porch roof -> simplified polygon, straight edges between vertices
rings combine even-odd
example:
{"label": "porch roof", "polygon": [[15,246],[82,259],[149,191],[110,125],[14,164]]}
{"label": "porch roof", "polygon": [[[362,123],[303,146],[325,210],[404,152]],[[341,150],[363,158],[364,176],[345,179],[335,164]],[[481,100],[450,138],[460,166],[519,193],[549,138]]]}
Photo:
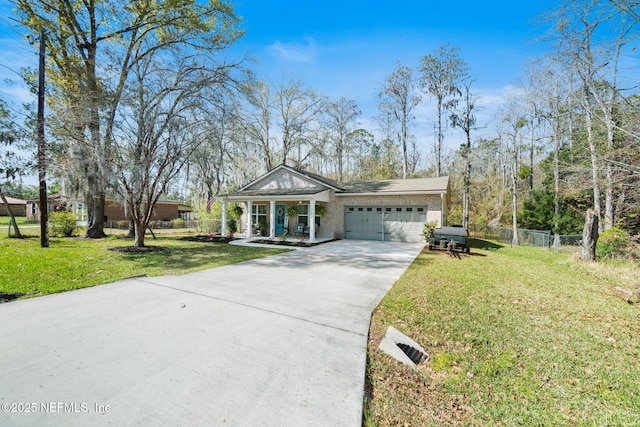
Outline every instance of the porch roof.
{"label": "porch roof", "polygon": [[323,188],[317,189],[275,189],[253,190],[243,190],[230,193],[221,197],[231,200],[270,200],[274,199],[283,201],[304,199],[314,199],[318,201],[329,201],[329,191]]}

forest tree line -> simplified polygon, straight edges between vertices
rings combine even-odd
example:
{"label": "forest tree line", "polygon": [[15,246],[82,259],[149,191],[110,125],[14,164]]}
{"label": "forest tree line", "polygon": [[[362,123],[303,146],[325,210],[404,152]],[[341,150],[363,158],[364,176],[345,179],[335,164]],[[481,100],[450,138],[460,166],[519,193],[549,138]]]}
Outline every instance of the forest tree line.
{"label": "forest tree line", "polygon": [[[474,90],[477,83],[459,48],[445,43],[417,60],[416,67],[398,63],[380,84],[375,128],[365,128],[357,101],[346,96],[331,100],[295,77],[272,82],[259,79],[254,65],[247,57],[229,61],[225,52],[244,34],[232,3],[177,0],[158,2],[114,0],[100,2],[15,0],[18,22],[35,33],[43,27],[47,33],[47,115],[48,171],[72,195],[84,195],[89,215],[87,237],[101,237],[105,197],[115,194],[125,202],[141,240],[157,198],[175,193],[198,206],[210,196],[231,191],[281,163],[345,181],[450,175],[452,187],[451,221],[547,230],[557,234],[581,233],[588,208],[600,218],[600,231],[616,225],[634,234],[640,233],[640,152],[638,81],[628,78],[637,73],[638,1],[566,1],[545,17],[549,30],[543,41],[552,47],[547,55],[529,63],[518,86],[498,110],[490,124],[477,122],[479,100]],[[33,120],[21,120],[2,102],[0,120],[3,148],[2,169],[9,187],[22,170],[10,147],[33,138]],[[417,146],[415,107],[426,100],[433,104],[434,137],[432,147]],[[448,154],[445,140],[456,132],[464,144]],[[25,80],[34,86],[35,72],[25,69]]]}

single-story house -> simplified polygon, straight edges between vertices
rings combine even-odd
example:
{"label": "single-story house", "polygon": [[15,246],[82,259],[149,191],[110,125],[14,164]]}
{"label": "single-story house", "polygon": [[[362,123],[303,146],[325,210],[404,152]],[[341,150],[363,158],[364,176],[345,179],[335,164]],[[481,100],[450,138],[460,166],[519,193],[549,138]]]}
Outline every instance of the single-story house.
{"label": "single-story house", "polygon": [[[183,204],[175,200],[160,198],[153,208],[151,218],[152,221],[169,221],[180,218],[186,221],[193,219],[193,208]],[[128,216],[124,204],[118,200],[111,198],[107,198],[105,206],[105,222],[116,221],[128,221]]]}
{"label": "single-story house", "polygon": [[[26,208],[27,202],[24,200],[4,196],[9,206],[11,213],[15,216],[26,216]],[[0,216],[8,216],[7,208],[4,203],[0,199]]]}
{"label": "single-story house", "polygon": [[[193,210],[190,206],[184,205],[177,201],[168,199],[160,199],[156,204],[153,209],[151,220],[156,221],[169,221],[178,218],[189,220],[193,220]],[[78,221],[83,222],[87,220],[86,205],[80,200],[76,200],[70,199],[58,193],[48,196],[48,212],[59,210],[70,210],[75,214]],[[105,203],[104,222],[128,221],[128,216],[123,203],[114,198],[106,198]],[[39,221],[40,214],[39,209],[39,199],[27,201],[27,220],[32,221]]]}
{"label": "single-story house", "polygon": [[[68,199],[63,195],[59,193],[55,193],[47,196],[47,212],[51,213],[51,212],[59,210],[66,210],[68,205]],[[27,200],[26,205],[26,217],[27,221],[32,222],[39,222],[40,216],[39,199],[35,199]]]}
{"label": "single-story house", "polygon": [[[282,164],[278,166],[236,191],[219,197],[223,204],[222,233],[226,235],[227,204],[234,201],[243,207],[240,232],[252,236],[256,233],[257,224],[267,224],[268,238],[274,238],[286,232],[291,236],[295,235],[297,230],[304,229],[305,238],[312,242],[317,238],[330,239],[334,238],[391,241],[418,242],[423,241],[423,229],[425,222],[436,222],[441,226],[447,225],[447,210],[449,202],[449,177],[349,182],[340,182]],[[287,212],[292,206],[297,206],[295,217],[290,218]]]}

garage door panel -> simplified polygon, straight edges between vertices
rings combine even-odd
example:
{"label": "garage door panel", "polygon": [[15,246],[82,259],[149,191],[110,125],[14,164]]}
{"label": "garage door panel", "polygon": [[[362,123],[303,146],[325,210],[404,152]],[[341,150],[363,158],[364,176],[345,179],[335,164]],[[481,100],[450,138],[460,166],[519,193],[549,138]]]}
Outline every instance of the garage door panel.
{"label": "garage door panel", "polygon": [[423,241],[422,230],[427,218],[427,210],[423,207],[392,206],[376,207],[358,206],[354,207],[347,207],[345,211],[345,223],[346,239],[380,240],[402,242],[418,242]]}

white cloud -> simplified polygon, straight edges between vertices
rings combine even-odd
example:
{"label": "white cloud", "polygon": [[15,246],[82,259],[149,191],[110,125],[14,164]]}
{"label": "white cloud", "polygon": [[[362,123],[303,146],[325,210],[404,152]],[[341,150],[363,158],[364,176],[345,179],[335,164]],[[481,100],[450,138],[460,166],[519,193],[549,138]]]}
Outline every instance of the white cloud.
{"label": "white cloud", "polygon": [[314,61],[317,53],[317,47],[315,41],[311,38],[305,37],[302,42],[298,42],[284,43],[278,40],[271,45],[267,47],[267,51],[272,55],[288,62],[299,63],[308,63]]}

